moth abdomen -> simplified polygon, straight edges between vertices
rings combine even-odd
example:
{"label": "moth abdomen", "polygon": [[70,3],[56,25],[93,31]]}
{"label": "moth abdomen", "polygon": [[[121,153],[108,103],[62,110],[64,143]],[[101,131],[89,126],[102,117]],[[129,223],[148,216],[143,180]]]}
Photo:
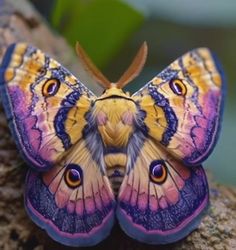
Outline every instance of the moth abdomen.
{"label": "moth abdomen", "polygon": [[120,186],[123,180],[125,173],[125,167],[120,165],[115,165],[112,167],[108,167],[107,170],[107,175],[111,184],[114,194],[117,195],[119,191]]}
{"label": "moth abdomen", "polygon": [[106,166],[106,170],[107,174],[108,177],[115,195],[118,193],[119,189],[120,186],[123,180],[125,173],[126,170],[127,156],[125,153],[110,153],[106,155],[105,154],[104,158]]}

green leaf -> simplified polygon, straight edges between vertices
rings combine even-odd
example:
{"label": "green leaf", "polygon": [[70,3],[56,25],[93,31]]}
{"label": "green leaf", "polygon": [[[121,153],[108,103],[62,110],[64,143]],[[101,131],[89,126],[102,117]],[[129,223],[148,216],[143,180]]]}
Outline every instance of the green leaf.
{"label": "green leaf", "polygon": [[57,0],[52,17],[52,22],[55,28],[57,28],[67,39],[73,47],[78,40],[82,46],[98,67],[103,67],[107,65],[112,57],[118,53],[118,52],[126,42],[140,26],[143,22],[144,18],[141,13],[134,9],[132,7],[121,1],[115,0],[77,0],[79,1],[71,0]]}

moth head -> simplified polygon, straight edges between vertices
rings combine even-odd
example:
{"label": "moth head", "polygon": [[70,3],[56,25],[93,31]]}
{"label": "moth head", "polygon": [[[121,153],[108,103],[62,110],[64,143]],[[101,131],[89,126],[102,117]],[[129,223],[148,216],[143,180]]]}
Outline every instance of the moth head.
{"label": "moth head", "polygon": [[128,68],[122,75],[119,79],[119,80],[114,83],[106,78],[103,74],[95,65],[78,42],[76,44],[76,50],[77,54],[86,70],[90,73],[93,78],[106,90],[110,89],[109,90],[108,93],[110,93],[114,92],[119,93],[123,92],[124,93],[121,89],[123,88],[130,82],[139,75],[146,61],[148,50],[147,44],[145,41],[142,45],[133,60]]}
{"label": "moth head", "polygon": [[127,91],[126,93],[120,88],[118,88],[116,83],[111,83],[109,88],[104,90],[101,96],[101,98],[108,98],[113,96],[126,97],[127,97],[127,94],[129,97],[129,93]]}

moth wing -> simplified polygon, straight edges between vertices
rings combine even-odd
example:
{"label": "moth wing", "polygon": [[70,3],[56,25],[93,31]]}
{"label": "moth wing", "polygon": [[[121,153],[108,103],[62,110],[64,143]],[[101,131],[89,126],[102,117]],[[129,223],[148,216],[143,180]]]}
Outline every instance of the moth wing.
{"label": "moth wing", "polygon": [[112,227],[114,219],[114,210],[115,202],[108,178],[104,173],[104,167],[103,158],[97,154],[97,160],[86,144],[83,140],[74,146],[73,150],[59,163],[47,172],[37,172],[29,171],[26,182],[25,199],[25,206],[29,215],[34,222],[42,228],[46,230],[49,235],[55,240],[65,245],[72,246],[91,246],[96,244],[108,236]]}
{"label": "moth wing", "polygon": [[13,134],[16,139],[19,149],[26,160],[30,165],[38,170],[45,170],[49,168],[63,157],[64,153],[76,142],[82,137],[83,130],[87,123],[85,116],[90,107],[91,99],[96,96],[90,91],[76,78],[66,69],[53,59],[38,49],[23,43],[18,43],[10,46],[6,52],[0,70],[0,80],[1,94],[9,123]]}
{"label": "moth wing", "polygon": [[144,125],[148,131],[148,135],[165,146],[168,151],[187,165],[198,165],[208,157],[215,145],[218,135],[222,113],[223,105],[224,86],[225,84],[222,70],[215,56],[206,48],[200,48],[191,51],[180,57],[154,78],[141,89],[132,96],[139,104],[145,114]]}
{"label": "moth wing", "polygon": [[198,226],[202,217],[208,206],[209,201],[207,180],[202,166],[188,168],[159,148],[152,140],[148,139],[143,144],[135,148],[131,142],[128,150],[129,154],[127,169],[127,173],[124,178],[119,191],[117,210],[117,216],[122,229],[131,237],[148,244],[165,244],[177,241],[185,237]]}

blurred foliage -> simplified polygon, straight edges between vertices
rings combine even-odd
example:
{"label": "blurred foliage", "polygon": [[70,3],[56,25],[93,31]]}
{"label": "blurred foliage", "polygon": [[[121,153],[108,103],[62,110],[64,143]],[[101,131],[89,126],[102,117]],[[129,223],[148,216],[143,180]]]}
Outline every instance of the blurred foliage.
{"label": "blurred foliage", "polygon": [[142,15],[124,2],[116,0],[76,0],[78,1],[70,0],[59,0],[54,2],[55,5],[52,14],[52,25],[66,37],[71,45],[74,46],[76,41],[79,41],[83,47],[98,67],[104,67],[111,59],[120,50],[123,45],[132,35],[142,23],[144,19]]}
{"label": "blurred foliage", "polygon": [[123,0],[125,1],[134,7],[138,9],[148,17],[161,18],[164,20],[169,20],[178,23],[186,25],[196,26],[211,27],[235,27],[236,21],[236,17],[235,13],[236,7],[236,0],[205,0],[191,1],[191,5],[189,0],[173,0],[169,1],[157,0]]}

